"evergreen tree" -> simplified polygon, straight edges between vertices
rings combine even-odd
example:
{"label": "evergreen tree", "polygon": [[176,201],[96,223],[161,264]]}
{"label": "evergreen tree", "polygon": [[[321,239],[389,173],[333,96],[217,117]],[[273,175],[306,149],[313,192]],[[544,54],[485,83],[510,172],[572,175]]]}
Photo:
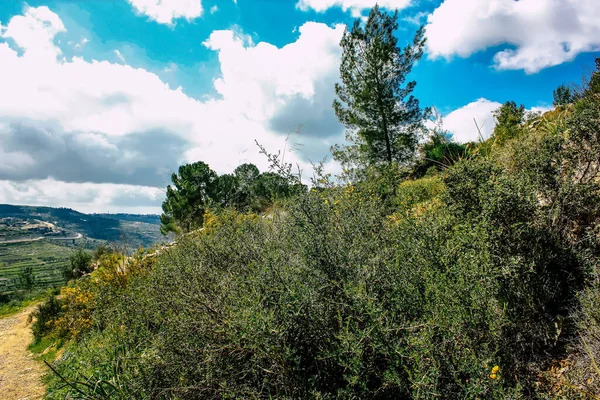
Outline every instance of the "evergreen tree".
{"label": "evergreen tree", "polygon": [[169,185],[167,188],[166,199],[162,204],[163,212],[161,216],[161,232],[165,235],[170,232],[188,232],[201,227],[203,223],[203,218],[205,210],[215,198],[218,190],[218,176],[205,162],[197,162],[192,164],[183,165],[179,167],[178,174],[172,174],[172,180],[173,186]]}
{"label": "evergreen tree", "polygon": [[554,90],[553,95],[553,105],[556,107],[568,104],[574,101],[575,96],[571,88],[563,84]]}
{"label": "evergreen tree", "polygon": [[589,82],[587,86],[587,90],[585,92],[586,95],[596,95],[600,94],[600,57],[596,57],[595,62],[596,70],[592,72]]}
{"label": "evergreen tree", "polygon": [[413,81],[406,83],[407,76],[411,71],[415,62],[422,57],[425,40],[423,26],[418,30],[411,44],[403,49],[398,46],[398,39],[393,35],[398,27],[398,13],[386,14],[376,5],[371,11],[365,25],[358,18],[350,31],[346,30],[340,43],[343,50],[342,60],[340,68],[341,82],[334,87],[338,98],[332,103],[337,117],[347,127],[347,139],[354,144],[344,147],[335,146],[332,150],[335,158],[343,163],[349,160],[360,163],[372,164],[397,162],[404,163],[413,156],[418,142],[418,132],[428,111],[420,108],[419,102],[412,94],[417,82]]}
{"label": "evergreen tree", "polygon": [[517,106],[514,101],[508,101],[498,109],[493,114],[497,121],[497,123],[493,133],[493,143],[496,145],[502,145],[508,140],[516,137],[521,131],[523,123],[525,119],[525,109],[524,105]]}

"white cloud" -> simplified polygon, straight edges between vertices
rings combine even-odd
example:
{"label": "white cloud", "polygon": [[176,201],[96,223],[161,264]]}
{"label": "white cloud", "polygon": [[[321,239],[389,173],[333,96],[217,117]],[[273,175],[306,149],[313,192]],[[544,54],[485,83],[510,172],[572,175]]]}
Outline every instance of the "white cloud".
{"label": "white cloud", "polygon": [[26,7],[23,15],[13,17],[6,27],[0,26],[0,37],[12,39],[20,49],[24,52],[23,57],[35,62],[39,61],[41,62],[55,60],[61,53],[60,49],[53,44],[53,40],[56,34],[67,31],[59,17],[45,6],[36,8],[30,7]]}
{"label": "white cloud", "polygon": [[211,7],[210,12],[212,14],[216,13],[219,9],[217,5],[215,5]]}
{"label": "white cloud", "polygon": [[419,26],[423,24],[426,20],[429,15],[427,12],[421,11],[422,12],[418,12],[414,15],[403,18],[403,20],[412,24]]}
{"label": "white cloud", "polygon": [[109,213],[124,212],[142,214],[154,214],[160,212],[160,205],[164,197],[164,190],[158,188],[132,185],[81,183],[70,183],[58,181],[51,179],[33,180],[18,183],[4,180],[0,180],[0,203],[23,205],[50,206],[58,206],[72,208],[78,211],[86,213],[108,212]]}
{"label": "white cloud", "polygon": [[[450,113],[443,118],[443,128],[453,134],[453,140],[460,143],[464,143],[479,140],[480,136],[478,130],[478,126],[484,139],[489,138],[492,134],[497,123],[493,113],[502,106],[502,103],[481,98]],[[525,111],[543,114],[552,108],[544,106],[536,106]]]}
{"label": "white cloud", "polygon": [[[21,54],[8,42],[0,42],[0,84],[4,95],[0,97],[0,182],[0,199],[6,202],[43,202],[48,205],[62,206],[84,181],[102,202],[91,202],[89,208],[116,207],[112,194],[124,187],[166,187],[170,174],[180,163],[203,160],[219,173],[231,172],[241,162],[253,162],[262,170],[268,169],[268,162],[258,151],[255,139],[273,152],[285,148],[287,128],[299,123],[306,124],[302,134],[290,140],[303,143],[303,154],[296,152],[286,154],[286,160],[310,169],[306,156],[317,160],[328,153],[329,146],[342,138],[342,129],[332,112],[333,86],[338,74],[340,53],[339,42],[344,29],[341,25],[331,28],[323,24],[307,23],[299,28],[300,36],[295,42],[281,48],[265,43],[255,44],[237,31],[215,31],[204,44],[218,53],[222,74],[213,82],[219,96],[201,101],[186,95],[181,88],[171,88],[154,73],[122,63],[57,57],[62,52],[54,43],[55,35],[65,30],[59,17],[43,6],[42,10],[27,8],[23,16],[13,17],[2,31],[3,37],[9,37],[25,51]],[[18,195],[32,186],[32,195]],[[176,65],[167,67],[174,72]]]}
{"label": "white cloud", "polygon": [[431,58],[441,57],[450,58],[455,55],[466,58],[478,51],[499,45],[504,45],[508,47],[494,55],[494,65],[499,70],[524,70],[528,73],[535,73],[542,69],[573,60],[579,53],[600,50],[600,8],[598,0],[531,0],[527,1],[501,0],[446,0],[429,16],[427,25],[428,51]]}
{"label": "white cloud", "polygon": [[146,15],[152,20],[164,24],[172,25],[176,19],[183,18],[189,21],[201,16],[203,12],[203,8],[200,0],[127,0],[135,9],[139,13]]}
{"label": "white cloud", "polygon": [[309,99],[315,96],[315,83],[323,78],[329,78],[333,73],[337,74],[341,52],[338,44],[344,29],[341,24],[332,29],[321,23],[308,22],[299,28],[300,36],[297,41],[280,49],[268,43],[262,42],[254,46],[246,46],[243,38],[230,31],[215,31],[204,44],[210,49],[218,51],[222,76],[214,82],[214,86],[227,102],[253,120],[264,121],[273,116],[289,97],[298,96]]}
{"label": "white cloud", "polygon": [[86,43],[90,42],[88,41],[90,40],[84,37],[81,40],[74,45],[74,48],[78,49],[84,47]]}
{"label": "white cloud", "polygon": [[317,12],[324,12],[329,9],[335,7],[340,7],[344,11],[350,10],[353,17],[360,17],[363,11],[371,8],[377,4],[382,8],[391,9],[402,9],[408,7],[412,0],[299,0],[296,6],[299,9],[305,11],[311,9]]}
{"label": "white cloud", "polygon": [[493,116],[493,112],[503,104],[481,98],[469,104],[452,112],[443,118],[443,128],[453,134],[453,140],[462,143],[473,141],[478,141],[479,137],[477,126],[478,126],[485,140],[493,133],[496,122]]}

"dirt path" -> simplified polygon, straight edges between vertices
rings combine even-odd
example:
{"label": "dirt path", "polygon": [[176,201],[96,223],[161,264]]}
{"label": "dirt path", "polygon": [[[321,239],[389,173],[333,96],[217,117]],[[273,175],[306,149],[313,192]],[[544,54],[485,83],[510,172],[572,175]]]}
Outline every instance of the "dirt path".
{"label": "dirt path", "polygon": [[42,399],[45,389],[40,377],[45,373],[44,365],[34,359],[31,353],[26,349],[32,340],[32,335],[27,322],[27,317],[34,310],[35,305],[26,308],[18,314],[11,317],[0,319],[0,399],[13,400],[25,400]]}

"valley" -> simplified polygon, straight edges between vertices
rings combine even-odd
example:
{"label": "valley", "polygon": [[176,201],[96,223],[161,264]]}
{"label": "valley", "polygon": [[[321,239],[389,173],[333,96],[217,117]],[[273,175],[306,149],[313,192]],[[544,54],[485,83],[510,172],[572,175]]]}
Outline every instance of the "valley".
{"label": "valley", "polygon": [[0,296],[8,297],[27,286],[27,290],[39,290],[62,285],[65,281],[63,270],[69,263],[69,257],[78,248],[84,248],[91,251],[101,244],[117,247],[129,252],[140,246],[145,247],[168,240],[160,234],[159,217],[152,215],[117,214],[84,214],[68,208],[37,207],[12,205],[0,205]]}

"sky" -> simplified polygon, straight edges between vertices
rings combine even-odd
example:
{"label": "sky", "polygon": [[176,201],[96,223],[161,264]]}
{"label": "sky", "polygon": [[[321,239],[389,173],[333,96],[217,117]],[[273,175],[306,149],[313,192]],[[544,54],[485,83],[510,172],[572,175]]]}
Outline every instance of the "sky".
{"label": "sky", "polygon": [[[334,85],[339,78],[340,40],[345,28],[356,18],[364,18],[376,1],[366,0],[86,0],[5,0],[0,2],[0,203],[70,207],[83,212],[158,213],[171,175],[182,164],[204,160],[219,174],[230,173],[237,165],[250,161],[266,172],[269,162],[259,152],[258,143],[310,174],[311,163],[324,160],[329,171],[337,171],[329,152],[330,145],[344,144],[344,129],[333,114]],[[600,54],[600,4],[597,0],[380,0],[379,5],[386,10],[399,9],[398,43],[407,44],[421,24],[425,25],[427,42],[424,55],[409,77],[417,81],[415,93],[423,106],[433,106],[443,115],[444,127],[460,142],[477,139],[474,118],[486,136],[494,129],[493,111],[511,99],[533,111],[551,108],[553,90],[562,83],[578,82]]]}

